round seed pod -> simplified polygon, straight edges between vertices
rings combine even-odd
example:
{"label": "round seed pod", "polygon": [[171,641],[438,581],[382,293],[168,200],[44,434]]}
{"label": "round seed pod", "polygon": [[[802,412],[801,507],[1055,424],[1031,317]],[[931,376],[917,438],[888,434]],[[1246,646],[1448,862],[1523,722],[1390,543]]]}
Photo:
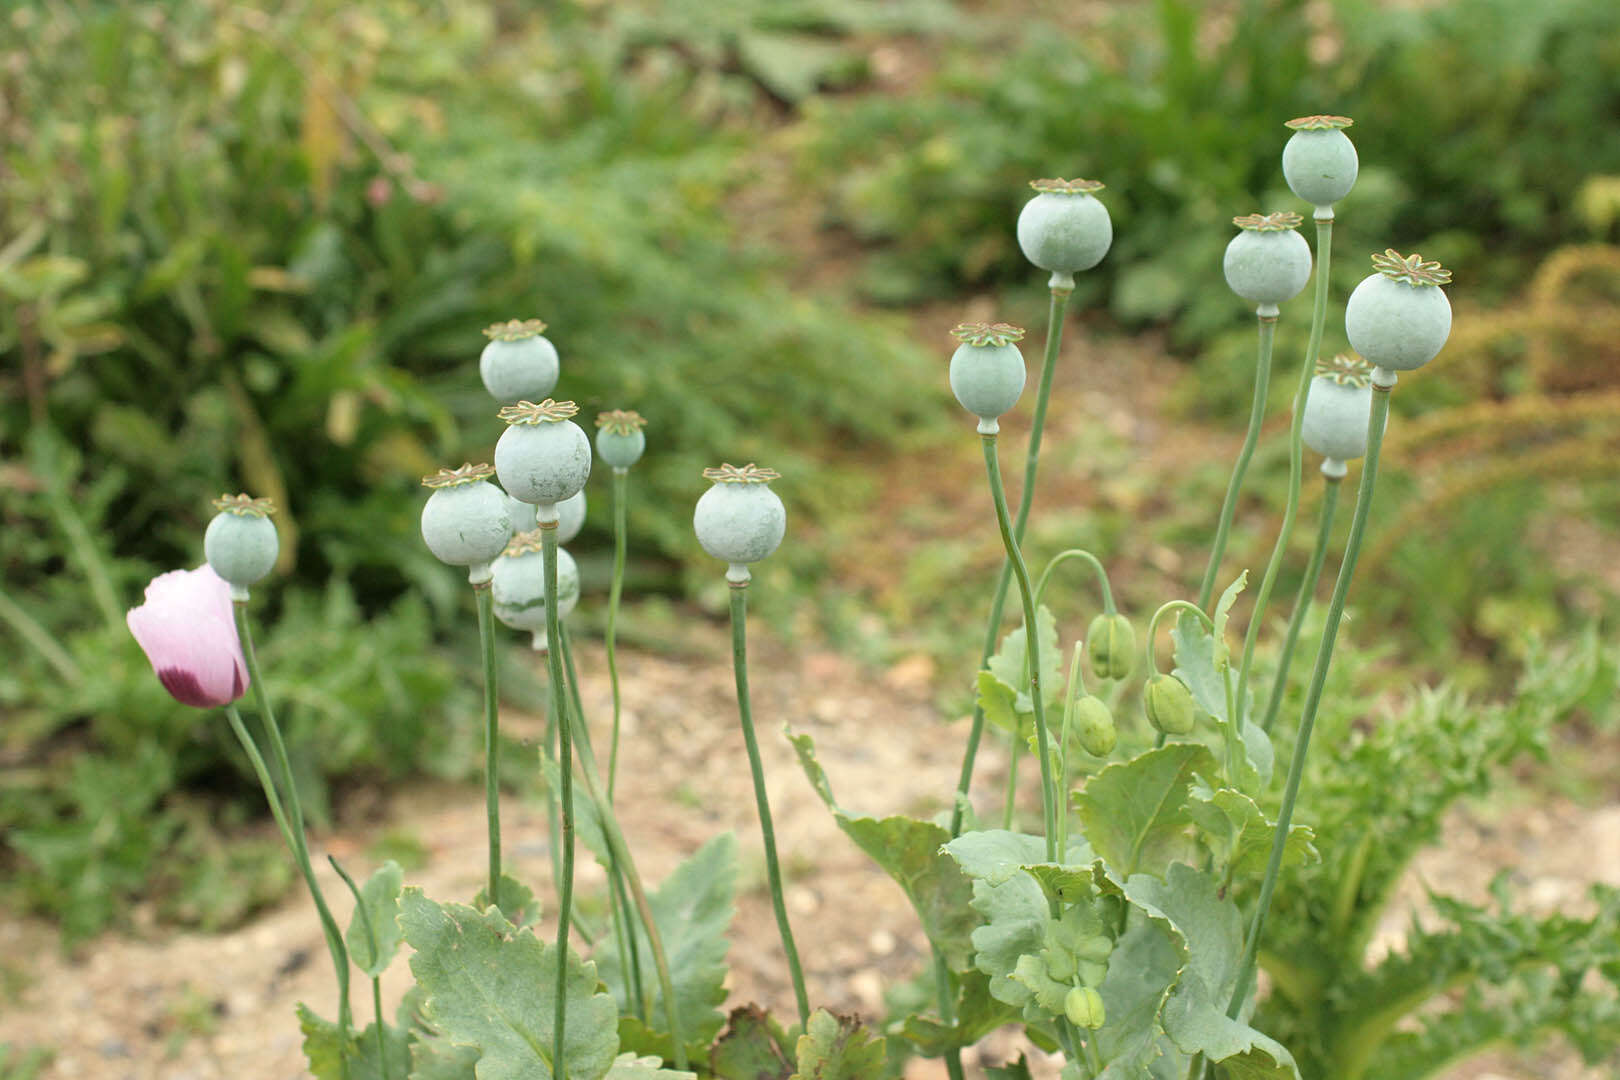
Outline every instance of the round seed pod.
{"label": "round seed pod", "polygon": [[1434,359],[1447,340],[1451,325],[1451,307],[1441,286],[1450,282],[1452,274],[1437,262],[1424,262],[1417,253],[1405,258],[1390,248],[1382,254],[1371,257],[1376,271],[1363,280],[1352,292],[1345,306],[1345,328],[1350,344],[1369,364],[1391,371],[1415,370]]}
{"label": "round seed pod", "polygon": [[1233,218],[1241,231],[1226,247],[1222,266],[1229,286],[1241,297],[1262,306],[1277,305],[1293,298],[1303,289],[1311,275],[1312,257],[1308,244],[1296,230],[1301,221],[1300,216],[1289,211],[1264,215],[1254,214]]}
{"label": "round seed pod", "polygon": [[1095,1030],[1105,1025],[1106,1013],[1103,1000],[1099,992],[1091,986],[1078,986],[1070,989],[1065,997],[1064,1010],[1069,1021],[1077,1027],[1089,1030]]}
{"label": "round seed pod", "polygon": [[548,399],[538,404],[527,401],[502,408],[497,415],[509,425],[496,444],[495,469],[507,492],[521,500],[539,506],[541,520],[548,520],[555,505],[582,490],[588,478],[592,461],[591,443],[586,433],[569,419],[579,411],[573,402],[558,402]]}
{"label": "round seed pod", "polygon": [[645,449],[645,436],[642,429],[646,422],[637,412],[625,410],[613,410],[597,416],[596,452],[599,458],[614,469],[628,469],[639,461]]}
{"label": "round seed pod", "polygon": [[1343,130],[1354,123],[1348,117],[1315,115],[1289,121],[1284,125],[1295,131],[1283,149],[1282,166],[1286,182],[1298,197],[1320,208],[1328,207],[1344,198],[1354,186],[1358,172],[1358,157],[1355,148]]}
{"label": "round seed pod", "polygon": [[1117,742],[1117,729],[1111,713],[1106,704],[1096,697],[1088,694],[1075,701],[1074,721],[1078,740],[1086,751],[1095,756],[1104,757],[1111,753]]}
{"label": "round seed pod", "polygon": [[1144,693],[1144,706],[1149,721],[1156,730],[1168,735],[1184,735],[1193,731],[1196,723],[1197,707],[1188,688],[1175,676],[1156,673],[1148,679]]}
{"label": "round seed pod", "polygon": [[1024,334],[1024,329],[1008,324],[971,323],[958,325],[950,333],[961,342],[950,360],[949,379],[953,392],[962,406],[981,419],[977,429],[982,433],[993,434],[999,430],[998,417],[1016,405],[1026,381],[1025,363],[1016,343]]}
{"label": "round seed pod", "polygon": [[587,511],[586,492],[582,489],[573,495],[556,504],[558,539],[558,544],[567,544],[577,537],[583,526]]}
{"label": "round seed pod", "polygon": [[[546,611],[542,541],[541,532],[537,529],[514,536],[504,551],[493,563],[491,587],[495,615],[508,627],[537,635],[537,647],[542,647],[546,630]],[[557,550],[557,587],[559,619],[565,618],[577,605],[580,594],[580,582],[576,562],[565,549]]]}
{"label": "round seed pod", "polygon": [[1108,209],[1092,194],[1105,186],[1101,182],[1089,180],[1040,179],[1029,184],[1038,193],[1021,210],[1016,226],[1017,240],[1026,258],[1037,267],[1058,274],[1069,274],[1090,269],[1099,263],[1111,246],[1112,226]]}
{"label": "round seed pod", "polygon": [[487,390],[496,400],[504,404],[541,400],[548,396],[557,383],[559,372],[559,361],[556,349],[542,334],[547,325],[538,319],[514,320],[485,328],[484,334],[491,339],[480,355],[480,375]]}
{"label": "round seed pod", "polygon": [[232,586],[232,599],[245,599],[248,587],[263,579],[273,569],[279,554],[279,536],[269,516],[276,511],[271,500],[240,495],[225,495],[213,501],[213,506],[219,511],[209,524],[204,537],[205,556],[214,573]]}
{"label": "round seed pod", "polygon": [[[737,568],[764,559],[776,550],[785,535],[786,514],[784,504],[768,485],[780,475],[773,470],[749,464],[739,468],[724,463],[721,467],[704,470],[703,476],[713,484],[699,499],[694,510],[694,529],[700,544],[708,554]],[[746,580],[746,569],[734,580]]]}
{"label": "round seed pod", "polygon": [[508,508],[512,523],[512,532],[514,536],[537,528],[536,508],[534,504],[524,502],[508,494],[507,499]]}
{"label": "round seed pod", "polygon": [[489,580],[489,564],[505,547],[511,535],[511,518],[506,494],[487,480],[495,471],[487,464],[465,464],[457,469],[443,469],[423,480],[423,485],[434,490],[422,511],[421,529],[424,540],[434,555],[449,565],[469,567],[469,579],[476,585]]}
{"label": "round seed pod", "polygon": [[1302,424],[1302,436],[1305,444],[1331,461],[1344,462],[1362,457],[1366,452],[1372,391],[1370,386],[1371,366],[1354,354],[1340,354],[1331,359],[1318,361],[1307,399]]}
{"label": "round seed pod", "polygon": [[1112,615],[1100,614],[1093,619],[1088,630],[1088,649],[1094,673],[1100,678],[1123,679],[1129,675],[1134,664],[1136,643],[1132,625],[1126,617],[1116,612]]}

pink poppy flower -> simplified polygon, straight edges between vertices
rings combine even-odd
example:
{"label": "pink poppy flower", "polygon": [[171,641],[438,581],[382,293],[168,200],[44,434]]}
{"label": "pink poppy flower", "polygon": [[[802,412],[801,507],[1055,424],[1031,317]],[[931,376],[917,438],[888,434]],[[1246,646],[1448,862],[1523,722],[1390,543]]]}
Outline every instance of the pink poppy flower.
{"label": "pink poppy flower", "polygon": [[145,603],[127,612],[127,624],[147,656],[162,684],[176,700],[187,705],[205,708],[223,706],[240,698],[248,686],[247,671],[235,625],[229,585],[206,564],[196,569],[170,571],[154,578],[145,590]]}

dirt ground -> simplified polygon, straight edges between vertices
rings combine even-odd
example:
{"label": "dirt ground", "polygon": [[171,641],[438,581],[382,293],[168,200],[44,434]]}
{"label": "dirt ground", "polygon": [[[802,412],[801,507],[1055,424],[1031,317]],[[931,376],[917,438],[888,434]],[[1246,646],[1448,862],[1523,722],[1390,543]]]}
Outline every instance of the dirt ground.
{"label": "dirt ground", "polygon": [[[812,733],[840,801],[858,811],[926,813],[939,809],[956,776],[966,719],[943,722],[933,706],[935,673],[917,657],[874,674],[831,652],[785,649],[755,635],[753,686],[780,845],[790,881],[787,895],[813,1002],[876,1015],[886,987],[919,971],[927,945],[900,891],[840,834],[800,771],[779,727]],[[288,1080],[305,1075],[293,1009],[298,1001],[333,1016],[336,995],[312,907],[301,892],[251,924],[224,935],[177,934],[145,942],[105,936],[72,962],[59,955],[47,926],[9,921],[0,925],[0,952],[32,959],[32,982],[0,1023],[0,1042],[56,1048],[44,1080]],[[793,1009],[769,905],[745,753],[734,720],[734,699],[723,627],[709,626],[690,642],[711,664],[635,653],[624,660],[626,736],[620,797],[624,825],[645,874],[656,881],[716,831],[735,830],[744,855],[731,955],[733,1003],[757,1001],[785,1013]],[[1457,812],[1444,845],[1420,859],[1407,891],[1415,902],[1424,882],[1480,897],[1496,866],[1518,865],[1534,904],[1547,910],[1574,903],[1592,879],[1620,885],[1620,805],[1591,808],[1551,800],[1499,821]],[[368,871],[365,853],[386,828],[406,828],[420,840],[429,858],[407,878],[438,898],[468,898],[478,889],[486,866],[482,794],[474,788],[438,787],[397,794],[376,824],[314,837],[314,850],[334,852],[356,871]],[[537,800],[507,797],[504,812],[507,857],[512,872],[533,883],[548,881],[545,816]],[[1498,1056],[1454,1071],[1449,1080],[1595,1080],[1599,1076],[1558,1055],[1533,1061]],[[585,700],[602,744],[609,691],[598,651],[581,649]],[[990,790],[1004,774],[1005,755],[987,744],[981,775]],[[324,885],[341,922],[347,924],[349,899],[336,877],[326,870]],[[409,983],[402,958],[383,980],[389,1008]],[[1014,1047],[993,1038],[968,1065],[992,1063]],[[1397,946],[1406,914],[1396,904],[1383,943]],[[503,721],[519,737],[536,735],[534,718],[513,715]],[[601,871],[582,858],[583,890],[600,888]],[[936,1080],[938,1063],[916,1062],[911,1080]],[[357,1017],[370,1017],[368,995],[356,987]]]}

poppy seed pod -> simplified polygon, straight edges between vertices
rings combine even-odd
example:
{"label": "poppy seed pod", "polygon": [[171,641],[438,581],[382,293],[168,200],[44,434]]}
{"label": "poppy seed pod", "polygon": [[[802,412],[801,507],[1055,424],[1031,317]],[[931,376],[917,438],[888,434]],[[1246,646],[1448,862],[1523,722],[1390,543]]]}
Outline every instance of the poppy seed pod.
{"label": "poppy seed pod", "polygon": [[981,419],[977,429],[984,434],[995,434],[999,429],[998,417],[1013,407],[1020,397],[1026,378],[1024,359],[1016,344],[1024,335],[1024,329],[1008,324],[967,323],[958,325],[951,332],[961,343],[952,355],[949,371],[950,385],[959,402],[969,411]]}
{"label": "poppy seed pod", "polygon": [[1113,614],[1102,613],[1095,617],[1088,630],[1088,649],[1094,673],[1099,677],[1111,679],[1123,679],[1129,675],[1134,662],[1136,645],[1134,631],[1129,620],[1117,612]]}
{"label": "poppy seed pod", "polygon": [[1295,131],[1283,149],[1282,164],[1285,180],[1297,196],[1321,209],[1326,209],[1346,196],[1356,181],[1359,163],[1355,147],[1343,131],[1354,122],[1345,116],[1315,115],[1287,121],[1286,126]]}
{"label": "poppy seed pod", "polygon": [[496,444],[495,469],[506,492],[540,508],[538,516],[542,524],[555,519],[555,505],[582,490],[589,476],[592,462],[591,444],[587,434],[569,419],[579,411],[573,402],[546,400],[537,404],[527,401],[500,409],[498,416],[509,425]]}
{"label": "poppy seed pod", "polygon": [[1329,475],[1343,476],[1344,462],[1362,457],[1366,452],[1372,390],[1370,384],[1372,366],[1353,354],[1340,354],[1329,360],[1318,361],[1307,399],[1301,427],[1303,440],[1310,448],[1328,459],[1322,470]]}
{"label": "poppy seed pod", "polygon": [[1098,990],[1090,986],[1077,986],[1070,989],[1064,998],[1064,1011],[1068,1020],[1077,1027],[1093,1031],[1102,1027],[1106,1020],[1106,1012],[1103,999]]}
{"label": "poppy seed pod", "polygon": [[[492,598],[495,615],[508,627],[533,634],[536,650],[545,648],[546,608],[544,581],[543,543],[541,532],[536,529],[515,536],[492,566]],[[557,590],[559,619],[565,618],[577,605],[580,595],[580,586],[577,564],[567,551],[557,548]]]}
{"label": "poppy seed pod", "polygon": [[646,422],[637,412],[625,410],[612,410],[598,416],[596,422],[598,429],[596,440],[597,455],[604,462],[616,470],[628,469],[639,461],[645,449],[645,436],[642,429]]}
{"label": "poppy seed pod", "polygon": [[1090,269],[1099,263],[1111,246],[1112,236],[1111,218],[1105,205],[1092,196],[1105,185],[1093,180],[1040,179],[1029,184],[1038,194],[1024,205],[1017,220],[1016,233],[1020,248],[1031,263],[1056,275],[1068,275],[1071,289],[1073,273]]}
{"label": "poppy seed pod", "polygon": [[749,580],[746,565],[764,559],[776,550],[785,535],[785,506],[768,485],[780,475],[773,470],[749,464],[740,468],[725,464],[717,468],[704,469],[703,476],[713,482],[711,488],[700,497],[694,511],[694,529],[700,544],[708,554],[729,564],[727,579],[740,584]]}
{"label": "poppy seed pod", "polygon": [[539,319],[521,320],[514,319],[504,323],[497,323],[485,329],[484,334],[491,339],[480,355],[480,376],[487,390],[496,400],[504,404],[541,400],[551,393],[559,377],[559,361],[556,349],[542,334],[547,325]]}
{"label": "poppy seed pod", "polygon": [[1435,261],[1424,262],[1420,255],[1402,256],[1391,248],[1371,258],[1376,271],[1363,280],[1352,292],[1345,306],[1345,328],[1350,344],[1368,363],[1391,372],[1415,370],[1434,358],[1447,341],[1451,325],[1451,307],[1442,287],[1451,281],[1451,273]]}
{"label": "poppy seed pod", "polygon": [[506,495],[487,480],[495,471],[487,464],[465,464],[456,470],[444,469],[423,479],[423,485],[434,490],[422,511],[421,529],[424,540],[434,555],[449,565],[469,567],[469,581],[476,585],[489,581],[489,564],[505,547],[512,533]]}
{"label": "poppy seed pod", "polygon": [[1082,747],[1093,756],[1104,757],[1111,753],[1117,742],[1117,729],[1111,712],[1103,701],[1092,695],[1086,695],[1075,701],[1073,720],[1077,737]]}
{"label": "poppy seed pod", "polygon": [[1241,229],[1224,250],[1223,267],[1228,286],[1241,297],[1261,306],[1263,315],[1275,315],[1275,306],[1295,297],[1310,279],[1312,256],[1308,244],[1296,230],[1301,221],[1300,216],[1289,211],[1269,214],[1252,214],[1234,218],[1233,223]]}
{"label": "poppy seed pod", "polygon": [[557,543],[564,544],[571,542],[581,531],[586,517],[587,505],[585,491],[581,489],[572,496],[556,504],[557,524]]}
{"label": "poppy seed pod", "polygon": [[246,600],[249,586],[261,580],[273,569],[279,554],[279,538],[274,525],[269,519],[276,509],[268,498],[253,499],[244,493],[233,496],[226,495],[212,502],[218,512],[208,525],[204,539],[205,557],[215,573],[230,585],[232,599]]}
{"label": "poppy seed pod", "polygon": [[536,511],[534,504],[526,503],[508,494],[507,503],[512,525],[513,536],[537,528]]}

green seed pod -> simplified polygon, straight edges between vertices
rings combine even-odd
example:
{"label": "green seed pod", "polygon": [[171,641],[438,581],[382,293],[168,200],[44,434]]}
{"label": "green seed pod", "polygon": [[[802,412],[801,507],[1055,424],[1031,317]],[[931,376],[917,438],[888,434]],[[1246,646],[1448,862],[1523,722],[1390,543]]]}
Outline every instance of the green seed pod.
{"label": "green seed pod", "polygon": [[1116,612],[1112,615],[1100,614],[1091,622],[1088,632],[1088,649],[1094,673],[1100,678],[1123,679],[1129,675],[1134,665],[1136,642],[1132,625],[1126,617]]}
{"label": "green seed pod", "polygon": [[1344,132],[1353,122],[1348,117],[1316,115],[1290,120],[1284,125],[1294,130],[1282,153],[1282,167],[1287,184],[1298,197],[1320,208],[1327,208],[1347,195],[1356,181],[1359,161],[1354,146]]}
{"label": "green seed pod", "polygon": [[541,521],[551,520],[556,505],[583,489],[590,472],[592,457],[590,438],[569,419],[579,411],[573,402],[558,402],[548,399],[538,404],[526,401],[500,409],[498,416],[509,425],[496,444],[495,469],[508,493],[525,502],[537,504]]}
{"label": "green seed pod", "polygon": [[480,376],[489,393],[503,404],[542,400],[550,394],[558,379],[559,361],[556,349],[542,334],[547,325],[538,319],[514,320],[495,324],[485,329],[483,333],[491,339],[480,355]]}
{"label": "green seed pod", "polygon": [[785,506],[767,484],[781,475],[772,470],[749,464],[739,468],[724,463],[721,467],[704,470],[703,476],[714,485],[700,497],[694,511],[694,528],[700,544],[708,554],[730,564],[727,579],[740,583],[749,580],[746,565],[764,559],[776,550],[785,535]]}
{"label": "green seed pod", "polygon": [[1176,677],[1155,673],[1147,682],[1144,693],[1144,705],[1149,721],[1156,730],[1168,735],[1183,735],[1194,731],[1197,714],[1197,707],[1188,688]]}
{"label": "green seed pod", "polygon": [[959,324],[950,333],[961,342],[951,358],[949,373],[950,385],[959,402],[969,411],[981,419],[977,429],[986,435],[999,431],[998,417],[1016,405],[1026,381],[1025,363],[1016,343],[1024,334],[1024,329],[1008,324]]}
{"label": "green seed pod", "polygon": [[524,502],[508,494],[507,499],[508,509],[512,523],[512,535],[516,535],[537,528],[536,509],[534,504]]}
{"label": "green seed pod", "polygon": [[1075,702],[1074,720],[1076,733],[1082,747],[1089,753],[1098,757],[1104,757],[1111,753],[1117,742],[1117,730],[1110,711],[1105,703],[1093,695],[1085,695]]}
{"label": "green seed pod", "polygon": [[235,496],[225,495],[213,501],[213,505],[219,512],[210,522],[205,533],[204,545],[207,562],[217,575],[231,585],[232,599],[246,599],[248,587],[263,579],[273,569],[279,554],[279,536],[269,516],[276,511],[270,499],[253,499],[243,493]]}
{"label": "green seed pod", "polygon": [[1223,268],[1229,287],[1240,296],[1260,306],[1262,315],[1274,315],[1276,305],[1291,299],[1302,290],[1311,276],[1312,258],[1309,246],[1296,230],[1301,221],[1300,215],[1289,212],[1254,214],[1237,217],[1232,220],[1241,230],[1225,249]]}
{"label": "green seed pod", "polygon": [[1064,999],[1064,1011],[1069,1021],[1077,1027],[1089,1030],[1097,1030],[1105,1024],[1106,1014],[1103,1000],[1099,992],[1090,986],[1078,986],[1070,989]]}
{"label": "green seed pod", "polygon": [[628,469],[639,461],[645,449],[645,436],[642,429],[646,422],[637,412],[623,410],[613,410],[599,415],[596,420],[598,431],[596,438],[597,457],[614,469]]}
{"label": "green seed pod", "polygon": [[1355,354],[1338,354],[1330,360],[1318,361],[1309,393],[1302,422],[1302,437],[1307,446],[1329,459],[1323,471],[1342,476],[1343,463],[1363,456],[1366,451],[1371,398],[1370,378],[1372,367]]}
{"label": "green seed pod", "polygon": [[585,491],[581,490],[556,504],[557,522],[557,543],[566,544],[579,535],[586,517],[587,505]]}
{"label": "green seed pod", "polygon": [[1441,287],[1451,281],[1451,273],[1436,262],[1424,262],[1417,253],[1405,258],[1390,248],[1372,257],[1376,272],[1363,280],[1352,292],[1345,306],[1345,329],[1351,346],[1373,366],[1394,372],[1418,369],[1436,356],[1449,336],[1452,316],[1449,301]]}
{"label": "green seed pod", "polygon": [[434,490],[422,511],[421,529],[424,540],[434,555],[446,564],[469,567],[469,579],[476,585],[489,580],[489,565],[504,549],[511,535],[511,520],[507,496],[487,480],[495,471],[487,464],[465,464],[456,470],[444,469],[423,479],[423,485]]}
{"label": "green seed pod", "polygon": [[1038,194],[1025,205],[1019,215],[1016,230],[1019,245],[1028,260],[1037,267],[1062,276],[1090,269],[1099,263],[1111,246],[1112,236],[1111,218],[1105,205],[1092,196],[1105,185],[1093,180],[1041,179],[1029,183]]}
{"label": "green seed pod", "polygon": [[[514,536],[503,552],[493,563],[491,584],[494,613],[506,626],[533,634],[535,649],[545,649],[546,613],[542,533],[537,529]],[[577,564],[567,551],[559,548],[557,552],[558,619],[565,618],[577,605],[581,593]]]}

